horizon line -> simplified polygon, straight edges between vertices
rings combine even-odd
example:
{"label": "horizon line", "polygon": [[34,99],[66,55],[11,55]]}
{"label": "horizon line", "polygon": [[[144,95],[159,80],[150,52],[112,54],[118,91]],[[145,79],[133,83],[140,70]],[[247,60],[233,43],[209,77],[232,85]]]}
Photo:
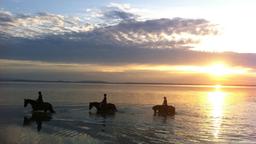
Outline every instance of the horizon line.
{"label": "horizon line", "polygon": [[212,86],[216,85],[225,86],[239,86],[252,87],[256,87],[256,84],[237,84],[219,83],[180,83],[162,82],[117,82],[111,81],[93,80],[47,80],[29,79],[6,79],[0,78],[0,82],[35,82],[52,83],[83,83],[100,84],[129,84],[154,85],[188,85],[186,86],[190,85],[205,86]]}

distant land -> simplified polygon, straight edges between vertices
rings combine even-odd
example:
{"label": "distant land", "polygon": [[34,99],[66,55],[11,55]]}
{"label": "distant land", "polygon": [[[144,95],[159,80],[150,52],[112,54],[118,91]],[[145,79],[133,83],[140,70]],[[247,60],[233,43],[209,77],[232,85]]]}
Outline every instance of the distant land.
{"label": "distant land", "polygon": [[150,82],[112,82],[108,81],[86,80],[77,81],[63,80],[40,80],[22,79],[0,79],[0,82],[34,82],[51,83],[83,83],[100,84],[136,84],[153,85],[210,85],[219,85],[219,84],[223,86],[256,86],[256,85],[252,84],[232,84],[224,83],[226,84],[220,83],[216,83],[212,84],[208,83],[168,83]]}

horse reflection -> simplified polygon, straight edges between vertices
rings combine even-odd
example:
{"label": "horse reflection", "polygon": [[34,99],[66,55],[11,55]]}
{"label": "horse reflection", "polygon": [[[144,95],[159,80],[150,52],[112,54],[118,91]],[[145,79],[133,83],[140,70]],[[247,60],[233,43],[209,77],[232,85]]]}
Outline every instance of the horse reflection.
{"label": "horse reflection", "polygon": [[31,117],[27,117],[27,116],[24,117],[23,126],[28,126],[32,124],[34,121],[37,125],[37,131],[40,131],[42,128],[42,123],[45,122],[50,121],[52,119],[51,114],[42,112],[33,112]]}
{"label": "horse reflection", "polygon": [[97,126],[101,126],[100,125],[102,126],[99,128],[101,132],[106,132],[107,120],[107,119],[112,121],[115,116],[114,114],[111,115],[107,114],[97,113],[93,113],[89,112],[89,117],[92,119],[94,119],[94,121],[98,121],[103,122]]}

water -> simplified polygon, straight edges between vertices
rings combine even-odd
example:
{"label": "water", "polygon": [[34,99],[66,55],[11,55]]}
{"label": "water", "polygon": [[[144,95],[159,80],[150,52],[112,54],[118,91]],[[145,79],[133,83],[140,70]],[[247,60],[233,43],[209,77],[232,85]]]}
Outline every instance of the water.
{"label": "water", "polygon": [[[189,85],[185,86],[179,85],[145,85],[101,84],[43,83],[1,82],[0,87],[0,143],[18,143],[22,144],[33,143],[52,143],[56,144],[61,143],[158,143],[255,143],[256,139],[256,87],[198,86]],[[42,120],[40,132],[38,129],[39,122],[31,120],[31,107],[24,108],[23,105],[24,98],[36,99],[38,90],[42,91],[45,101],[52,103],[56,112],[51,119]],[[101,101],[104,93],[108,93],[108,102],[115,103],[119,111],[113,116],[104,117],[96,115],[94,108],[89,115],[88,104],[91,101]],[[172,117],[159,117],[153,116],[152,106],[156,104],[162,104],[163,96],[167,97],[168,103],[175,106],[177,114]],[[28,119],[28,124],[23,126],[25,119]]]}

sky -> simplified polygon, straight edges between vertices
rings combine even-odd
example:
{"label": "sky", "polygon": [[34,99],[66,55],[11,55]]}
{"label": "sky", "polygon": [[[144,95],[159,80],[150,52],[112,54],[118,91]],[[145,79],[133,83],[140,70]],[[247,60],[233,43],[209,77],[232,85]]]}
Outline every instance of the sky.
{"label": "sky", "polygon": [[122,1],[108,0],[78,0],[74,1],[66,0],[59,1],[55,0],[0,0],[0,79],[60,80],[95,80],[117,82],[145,82],[168,83],[196,83],[219,84],[256,84],[256,71],[255,67],[256,55],[256,44],[254,39],[256,31],[255,8],[256,2],[252,0],[160,0],[156,1],[152,0],[126,0]]}

